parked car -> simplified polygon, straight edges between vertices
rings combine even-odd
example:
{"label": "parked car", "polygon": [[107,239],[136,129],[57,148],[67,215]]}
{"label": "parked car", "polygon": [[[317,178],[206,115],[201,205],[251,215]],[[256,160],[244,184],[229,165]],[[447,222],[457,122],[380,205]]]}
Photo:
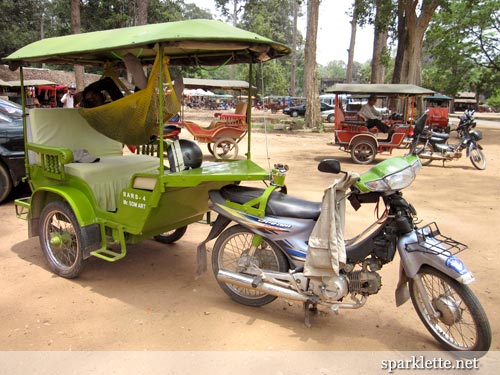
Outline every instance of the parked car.
{"label": "parked car", "polygon": [[[304,104],[303,104],[295,106],[287,107],[283,109],[283,113],[286,114],[290,115],[292,117],[304,116],[306,111],[306,105]],[[320,111],[332,110],[334,107],[330,105],[323,102],[320,102]]]}
{"label": "parked car", "polygon": [[330,123],[333,123],[335,120],[335,109],[329,109],[331,110],[322,111],[320,114],[323,119],[325,120],[322,120]]}
{"label": "parked car", "polygon": [[13,188],[17,186],[25,175],[24,156],[24,143],[22,117],[22,111],[21,106],[13,102],[6,100],[0,98],[0,203],[4,201],[8,196]]}

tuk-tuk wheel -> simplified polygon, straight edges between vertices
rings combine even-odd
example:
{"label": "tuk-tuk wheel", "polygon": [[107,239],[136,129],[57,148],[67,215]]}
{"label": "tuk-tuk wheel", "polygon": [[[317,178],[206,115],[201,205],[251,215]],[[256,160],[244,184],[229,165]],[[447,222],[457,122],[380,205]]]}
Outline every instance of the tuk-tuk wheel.
{"label": "tuk-tuk wheel", "polygon": [[226,137],[217,140],[214,145],[213,148],[214,155],[216,159],[235,159],[238,154],[238,147],[237,142],[232,138]]}
{"label": "tuk-tuk wheel", "polygon": [[7,169],[0,162],[0,203],[4,201],[7,198],[11,191],[13,186],[11,178],[9,173]]}
{"label": "tuk-tuk wheel", "polygon": [[356,163],[361,164],[368,164],[372,162],[375,158],[377,151],[376,146],[373,141],[366,139],[361,139],[353,142],[351,146],[351,157]]}
{"label": "tuk-tuk wheel", "polygon": [[83,268],[85,260],[83,259],[82,252],[83,244],[81,230],[72,209],[66,202],[60,201],[54,201],[47,204],[42,211],[40,218],[40,229],[39,236],[42,249],[51,270],[58,275],[67,278],[75,278]]}
{"label": "tuk-tuk wheel", "polygon": [[211,155],[215,156],[214,153],[213,148],[213,144],[211,143],[207,143],[207,147],[209,152],[210,152]]}
{"label": "tuk-tuk wheel", "polygon": [[177,241],[182,238],[185,233],[186,233],[187,227],[188,226],[184,226],[171,231],[165,232],[161,234],[154,236],[154,239],[159,242],[166,244],[169,244]]}

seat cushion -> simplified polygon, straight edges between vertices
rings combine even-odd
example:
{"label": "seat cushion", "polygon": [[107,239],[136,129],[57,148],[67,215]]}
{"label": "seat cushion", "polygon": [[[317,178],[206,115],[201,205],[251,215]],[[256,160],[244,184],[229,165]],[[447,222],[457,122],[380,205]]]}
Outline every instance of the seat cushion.
{"label": "seat cushion", "polygon": [[65,173],[80,178],[86,182],[92,190],[96,199],[98,206],[103,209],[109,211],[116,211],[121,190],[129,186],[131,176],[136,173],[153,173],[157,172],[159,165],[159,158],[147,155],[134,155],[116,156],[107,156],[101,157],[99,162],[93,163],[70,163],[65,165]]}

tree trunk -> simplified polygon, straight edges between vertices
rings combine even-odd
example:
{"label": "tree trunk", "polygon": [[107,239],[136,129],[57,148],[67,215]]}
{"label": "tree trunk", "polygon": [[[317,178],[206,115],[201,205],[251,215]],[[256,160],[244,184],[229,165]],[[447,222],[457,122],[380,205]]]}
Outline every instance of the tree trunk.
{"label": "tree trunk", "polygon": [[147,24],[148,14],[148,0],[136,0],[137,7],[136,18],[136,25],[145,25]]}
{"label": "tree trunk", "polygon": [[346,82],[351,84],[353,76],[354,54],[355,44],[357,29],[357,14],[356,9],[354,9],[352,21],[351,19],[351,37],[348,52],[348,59],[346,73]]}
{"label": "tree trunk", "polygon": [[387,18],[383,7],[382,0],[377,0],[375,3],[376,11],[375,9],[374,36],[373,52],[372,56],[371,83],[384,83],[385,77],[385,69],[383,57],[387,44],[388,35],[387,24],[383,21]]}
{"label": "tree trunk", "polygon": [[319,0],[308,0],[307,5],[307,27],[305,49],[305,77],[306,104],[305,125],[307,127],[316,127],[320,128],[322,124],[319,108],[319,100],[318,85],[316,77],[316,46],[318,25],[319,9]]}
{"label": "tree trunk", "polygon": [[371,83],[384,83],[385,77],[385,67],[382,61],[382,56],[384,52],[387,45],[388,36],[387,32],[376,32],[374,38],[374,44],[373,49],[372,62]]}
{"label": "tree trunk", "polygon": [[[403,64],[407,64],[407,68],[403,65],[401,80],[402,83],[406,83],[419,85],[421,81],[422,51],[422,46],[424,35],[436,9],[442,2],[442,0],[399,0],[399,5],[404,13],[404,17],[407,34],[405,47],[407,59]],[[401,40],[399,38],[398,43],[398,50]],[[417,17],[417,7],[420,14]]]}
{"label": "tree trunk", "polygon": [[[80,6],[80,0],[71,0],[71,18],[73,33],[77,34],[81,33]],[[84,76],[84,67],[80,65],[74,65],[75,80],[75,84],[78,91],[82,91],[85,87]]]}
{"label": "tree trunk", "polygon": [[[237,27],[237,22],[238,18],[237,14],[238,10],[238,0],[233,0],[233,6],[232,21],[232,25],[235,27]],[[233,80],[235,79],[235,66],[236,65],[232,64],[230,66],[230,79]]]}
{"label": "tree trunk", "polygon": [[398,0],[398,18],[397,39],[398,39],[394,70],[393,72],[392,83],[396,84],[402,82],[402,77],[405,76],[404,69],[406,65],[407,58],[405,46],[407,45],[407,29],[404,10],[403,5],[403,0]]}
{"label": "tree trunk", "polygon": [[294,18],[292,42],[291,68],[291,76],[290,93],[289,91],[290,96],[296,96],[296,78],[297,56],[296,50],[297,48],[297,32],[298,10],[298,4],[297,0],[293,0],[293,16]]}

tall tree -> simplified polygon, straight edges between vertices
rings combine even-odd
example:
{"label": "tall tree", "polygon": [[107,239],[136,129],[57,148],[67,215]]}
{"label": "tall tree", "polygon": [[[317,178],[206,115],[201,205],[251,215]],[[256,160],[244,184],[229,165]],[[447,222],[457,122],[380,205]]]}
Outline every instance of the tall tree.
{"label": "tall tree", "polygon": [[298,17],[298,10],[299,4],[297,0],[293,0],[293,31],[292,44],[291,67],[290,90],[290,96],[296,96],[296,81],[297,59],[297,35],[298,29],[297,31]]}
{"label": "tall tree", "polygon": [[[71,0],[71,20],[73,32],[75,34],[80,34],[81,32],[80,6],[80,0]],[[84,76],[84,67],[81,65],[74,65],[74,69],[76,85],[78,91],[82,91],[85,87]]]}
{"label": "tall tree", "polygon": [[148,0],[136,0],[137,5],[136,18],[136,25],[143,25],[147,24],[148,18]]}
{"label": "tall tree", "polygon": [[383,0],[375,0],[374,38],[372,58],[372,62],[371,83],[384,83],[385,77],[385,66],[387,65],[388,55],[387,50],[388,32],[390,21],[392,18],[392,6],[391,2]]}
{"label": "tall tree", "polygon": [[353,77],[354,56],[356,37],[357,31],[357,27],[359,20],[360,10],[363,3],[359,0],[354,0],[352,7],[351,29],[350,42],[348,51],[348,55],[346,75],[346,82],[351,84]]}
{"label": "tall tree", "polygon": [[398,53],[397,59],[403,59],[397,63],[401,63],[401,70],[396,73],[401,75],[398,77],[393,77],[393,81],[421,85],[422,50],[423,40],[426,31],[437,7],[445,2],[442,0],[399,0],[399,15],[398,22],[404,22],[404,31],[398,38],[398,46],[404,46],[403,56]]}
{"label": "tall tree", "polygon": [[305,123],[307,127],[321,127],[322,122],[320,117],[318,85],[316,73],[317,68],[316,59],[316,50],[319,13],[319,0],[307,0],[307,27],[305,49],[305,74],[304,78],[305,82],[306,104]]}

